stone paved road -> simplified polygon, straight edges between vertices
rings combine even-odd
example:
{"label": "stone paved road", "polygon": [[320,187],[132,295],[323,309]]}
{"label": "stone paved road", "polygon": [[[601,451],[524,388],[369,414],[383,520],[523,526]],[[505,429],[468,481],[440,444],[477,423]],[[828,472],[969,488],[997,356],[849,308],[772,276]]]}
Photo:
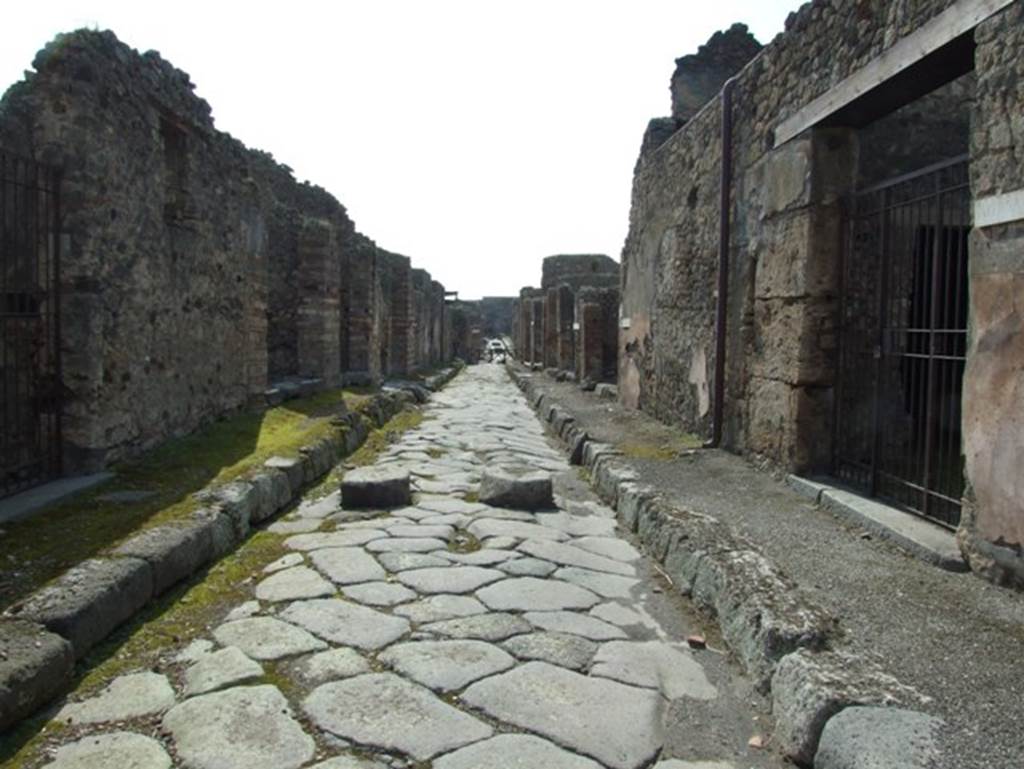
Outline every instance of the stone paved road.
{"label": "stone paved road", "polygon": [[[428,419],[383,453],[378,462],[405,467],[414,475],[415,504],[389,513],[340,510],[337,495],[306,503],[272,527],[289,533],[287,555],[264,569],[251,600],[234,608],[206,639],[196,639],[179,657],[184,674],[175,682],[154,671],[124,675],[91,699],[65,705],[59,717],[89,734],[56,750],[48,766],[57,769],[121,766],[150,769],[178,766],[199,769],[383,769],[387,767],[433,767],[437,769],[636,769],[738,769],[742,765],[775,766],[768,753],[743,755],[758,718],[744,700],[753,697],[714,651],[693,652],[681,641],[682,621],[651,577],[651,566],[617,531],[612,511],[598,503],[546,438],[536,418],[499,366],[476,366],[463,373],[427,407]],[[484,466],[505,462],[525,464],[557,474],[556,509],[537,513],[495,508],[474,501]],[[143,718],[160,722],[154,738],[130,729]]]}

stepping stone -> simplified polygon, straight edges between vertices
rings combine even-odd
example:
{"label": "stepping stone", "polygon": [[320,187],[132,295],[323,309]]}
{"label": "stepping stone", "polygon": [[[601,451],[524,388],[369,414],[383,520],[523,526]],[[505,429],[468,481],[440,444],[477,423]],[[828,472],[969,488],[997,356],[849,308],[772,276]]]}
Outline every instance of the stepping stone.
{"label": "stepping stone", "polygon": [[453,638],[484,640],[494,642],[504,640],[512,636],[530,632],[532,628],[529,622],[519,616],[503,613],[491,613],[440,621],[421,626],[421,630],[432,634]]}
{"label": "stepping stone", "polygon": [[480,484],[479,498],[481,502],[489,505],[520,510],[535,510],[552,508],[554,506],[550,473],[535,470],[523,465],[498,465],[488,467],[484,470]]}
{"label": "stepping stone", "polygon": [[250,681],[262,676],[264,671],[260,665],[248,657],[238,647],[228,647],[203,658],[187,670],[184,677],[184,693],[186,697],[203,694]]}
{"label": "stepping stone", "polygon": [[315,685],[370,672],[370,666],[366,659],[353,649],[345,648],[338,648],[314,654],[294,664],[294,668],[298,677],[307,683]]}
{"label": "stepping stone", "polygon": [[466,553],[439,551],[438,555],[452,562],[465,565],[488,566],[497,564],[515,558],[520,558],[521,554],[508,550],[490,549]]}
{"label": "stepping stone", "polygon": [[641,558],[641,553],[629,543],[624,540],[612,537],[589,536],[572,540],[572,545],[596,554],[627,563],[635,562]]}
{"label": "stepping stone", "polygon": [[595,656],[590,670],[591,675],[614,679],[621,682],[660,690],[663,695],[669,699],[685,697],[702,700],[709,700],[717,698],[717,690],[709,682],[701,665],[694,659],[685,646],[658,641],[614,641],[602,645]]}
{"label": "stepping stone", "polygon": [[305,566],[296,566],[273,574],[258,584],[255,591],[256,598],[262,601],[275,602],[319,597],[333,595],[336,591],[335,586],[323,579],[316,571]]}
{"label": "stepping stone", "polygon": [[[389,553],[381,553],[375,557],[389,572],[395,573],[411,569],[448,566],[451,562],[447,558],[436,555],[419,553],[391,552]],[[442,554],[448,551],[437,551]]]}
{"label": "stepping stone", "polygon": [[171,769],[172,761],[161,744],[153,738],[129,732],[118,731],[106,734],[88,736],[56,749],[53,761],[45,765],[44,769],[102,769],[106,767],[120,767],[124,769]]}
{"label": "stepping stone", "polygon": [[343,592],[345,596],[358,603],[367,605],[388,607],[408,602],[418,598],[416,593],[401,585],[388,582],[371,582],[346,587]]}
{"label": "stepping stone", "polygon": [[310,554],[310,559],[316,568],[336,584],[343,585],[384,580],[387,575],[385,571],[373,556],[358,548],[330,548],[322,550],[314,551]]}
{"label": "stepping stone", "polygon": [[441,701],[428,690],[408,682],[393,674],[381,673],[364,675],[343,681],[324,684],[313,691],[303,703],[303,709],[318,728],[361,745],[408,754],[417,761],[426,761],[437,755],[489,737],[493,732],[491,727]]}
{"label": "stepping stone", "polygon": [[289,538],[284,542],[285,546],[293,550],[308,551],[326,548],[335,548],[360,546],[372,541],[386,537],[386,533],[377,529],[358,529],[319,533],[301,534]]}
{"label": "stepping stone", "polygon": [[555,513],[540,513],[536,515],[537,522],[545,526],[557,529],[569,535],[576,537],[591,536],[609,536],[614,534],[616,526],[615,520],[591,515],[575,515],[562,511]]}
{"label": "stepping stone", "polygon": [[563,541],[569,538],[564,532],[537,524],[519,521],[484,518],[477,518],[468,528],[469,532],[481,540],[491,537],[510,537],[518,539],[549,540]]}
{"label": "stepping stone", "polygon": [[162,713],[172,707],[175,702],[174,692],[165,676],[150,672],[143,672],[121,676],[115,679],[97,695],[81,702],[66,704],[55,717],[65,724],[91,724],[125,720]]}
{"label": "stepping stone", "polygon": [[448,542],[454,534],[454,529],[450,526],[444,525],[409,524],[407,525],[399,525],[390,527],[388,531],[389,535],[396,538],[420,538],[427,537],[441,539]]}
{"label": "stepping stone", "polygon": [[625,576],[635,576],[636,572],[634,567],[615,560],[598,555],[567,544],[549,541],[527,541],[520,545],[518,549],[523,552],[541,559],[568,566],[573,566]]}
{"label": "stepping stone", "polygon": [[270,685],[248,687],[238,687],[192,698],[176,706],[165,715],[162,726],[171,736],[182,764],[190,769],[297,769],[314,756],[315,744],[292,716],[289,704],[279,690]]}
{"label": "stepping stone", "polygon": [[304,556],[300,553],[289,553],[264,567],[263,572],[268,574],[280,571],[289,568],[300,565],[304,562]]}
{"label": "stepping stone", "polygon": [[433,762],[434,769],[603,769],[596,762],[562,749],[536,736],[523,734],[501,734],[490,739],[471,745],[439,758]]}
{"label": "stepping stone", "polygon": [[539,632],[514,637],[501,644],[505,649],[520,659],[543,661],[573,670],[582,670],[587,667],[599,647],[596,643],[580,636],[556,632]]}
{"label": "stepping stone", "polygon": [[528,576],[545,577],[556,571],[558,567],[550,562],[530,557],[526,557],[504,562],[496,567],[513,576]]}
{"label": "stepping stone", "polygon": [[594,571],[577,567],[564,567],[554,573],[554,577],[588,589],[606,598],[631,598],[633,590],[642,584],[639,579]]}
{"label": "stepping stone", "polygon": [[390,538],[376,540],[365,546],[368,551],[381,553],[386,552],[428,552],[447,549],[447,541],[434,538]]}
{"label": "stepping stone", "polygon": [[462,701],[492,717],[521,728],[529,730],[591,757],[614,769],[636,769],[649,763],[662,747],[662,720],[664,701],[656,692],[583,675],[542,662],[529,662],[510,671],[473,684],[461,696]]}
{"label": "stepping stone", "polygon": [[221,624],[213,633],[216,640],[223,646],[236,646],[252,659],[259,660],[273,660],[328,648],[327,644],[300,628],[277,619],[268,617],[255,617]]}
{"label": "stepping stone", "polygon": [[597,641],[625,639],[627,635],[624,631],[617,627],[590,616],[566,611],[552,611],[548,612],[529,612],[522,616],[533,625],[545,630],[568,633],[581,636]]}
{"label": "stepping stone", "polygon": [[492,610],[505,611],[552,611],[572,609],[587,609],[601,602],[600,598],[588,590],[568,583],[555,580],[530,577],[504,579],[500,582],[481,589],[476,592],[477,598]]}
{"label": "stepping stone", "polygon": [[365,650],[374,650],[384,647],[409,632],[410,624],[405,618],[391,616],[341,599],[314,599],[294,602],[279,614],[280,618],[299,626],[328,641]]}
{"label": "stepping stone", "polygon": [[378,656],[379,660],[407,678],[436,691],[445,692],[458,690],[483,677],[507,670],[515,664],[514,658],[499,648],[488,643],[472,640],[453,640],[449,641],[420,641],[394,645]]}
{"label": "stepping stone", "polygon": [[486,607],[476,599],[468,596],[439,594],[430,596],[419,601],[394,608],[393,613],[405,617],[416,624],[435,622],[460,617],[470,616],[487,612]]}
{"label": "stepping stone", "polygon": [[422,594],[438,593],[457,594],[472,592],[484,585],[508,577],[502,572],[494,569],[472,566],[448,566],[444,567],[420,569],[401,572],[397,575],[397,579],[407,586]]}
{"label": "stepping stone", "polygon": [[400,468],[383,465],[357,468],[346,472],[341,483],[341,505],[347,509],[387,509],[408,505],[411,500],[409,471]]}

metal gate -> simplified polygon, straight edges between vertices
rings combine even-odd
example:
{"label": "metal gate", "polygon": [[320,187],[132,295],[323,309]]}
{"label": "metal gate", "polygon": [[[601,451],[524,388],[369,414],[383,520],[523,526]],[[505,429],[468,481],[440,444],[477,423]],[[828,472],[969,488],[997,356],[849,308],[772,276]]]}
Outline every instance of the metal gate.
{"label": "metal gate", "polygon": [[857,192],[852,203],[842,274],[839,371],[836,402],[835,473],[841,480],[950,528],[958,525],[964,484],[961,455],[961,397],[967,339],[967,270],[970,215],[967,160],[964,156]]}
{"label": "metal gate", "polygon": [[57,222],[59,218],[58,176],[51,168],[0,151],[0,397],[0,498],[22,490],[60,474],[61,413],[58,284],[60,254]]}

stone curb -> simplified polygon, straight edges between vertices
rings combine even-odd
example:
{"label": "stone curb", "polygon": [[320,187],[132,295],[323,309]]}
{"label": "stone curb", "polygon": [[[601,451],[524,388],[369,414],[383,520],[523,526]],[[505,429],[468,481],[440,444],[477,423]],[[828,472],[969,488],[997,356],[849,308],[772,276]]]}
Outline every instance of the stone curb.
{"label": "stone curb", "polygon": [[924,705],[928,699],[884,673],[876,663],[850,654],[828,650],[839,638],[838,620],[803,594],[795,583],[748,542],[716,518],[681,509],[660,495],[656,488],[643,484],[622,454],[612,446],[592,440],[569,411],[536,390],[532,375],[508,366],[509,375],[526,396],[529,403],[570,451],[570,462],[587,468],[596,491],[615,509],[621,525],[638,536],[648,554],[658,561],[677,589],[715,617],[726,643],[760,690],[771,698],[777,744],[785,755],[799,765],[812,766],[822,731],[829,719],[847,707],[862,705]]}
{"label": "stone curb", "polygon": [[[232,551],[246,539],[254,525],[264,521],[296,501],[305,487],[328,473],[335,464],[363,444],[372,427],[380,427],[412,403],[420,402],[422,385],[410,383],[376,394],[357,410],[337,416],[332,421],[339,429],[337,433],[300,448],[298,458],[273,457],[264,463],[264,469],[250,477],[212,489],[204,489],[193,495],[204,504],[190,519],[142,531],[121,544],[109,556],[93,558],[74,567],[0,616],[0,733],[60,694],[71,678],[75,662],[156,597]],[[437,391],[461,370],[455,366],[425,380],[427,389]],[[28,644],[36,653],[22,653],[28,636],[35,640]]]}

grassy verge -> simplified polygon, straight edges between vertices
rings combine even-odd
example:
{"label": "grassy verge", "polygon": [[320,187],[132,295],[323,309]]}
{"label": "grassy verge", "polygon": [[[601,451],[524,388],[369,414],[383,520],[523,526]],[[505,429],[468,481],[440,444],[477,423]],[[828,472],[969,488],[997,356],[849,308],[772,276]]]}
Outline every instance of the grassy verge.
{"label": "grassy verge", "polygon": [[[331,418],[343,410],[343,403],[351,409],[360,409],[371,397],[367,391],[331,390],[260,412],[243,412],[212,424],[188,436],[170,441],[134,460],[114,467],[115,478],[33,517],[5,525],[0,540],[3,558],[0,568],[0,609],[7,607],[76,564],[106,550],[142,528],[186,517],[198,506],[191,495],[207,486],[228,483],[258,469],[271,455],[295,456],[299,448],[342,428],[331,424]],[[148,493],[147,498],[122,504],[102,499],[112,492],[128,490]]]}

